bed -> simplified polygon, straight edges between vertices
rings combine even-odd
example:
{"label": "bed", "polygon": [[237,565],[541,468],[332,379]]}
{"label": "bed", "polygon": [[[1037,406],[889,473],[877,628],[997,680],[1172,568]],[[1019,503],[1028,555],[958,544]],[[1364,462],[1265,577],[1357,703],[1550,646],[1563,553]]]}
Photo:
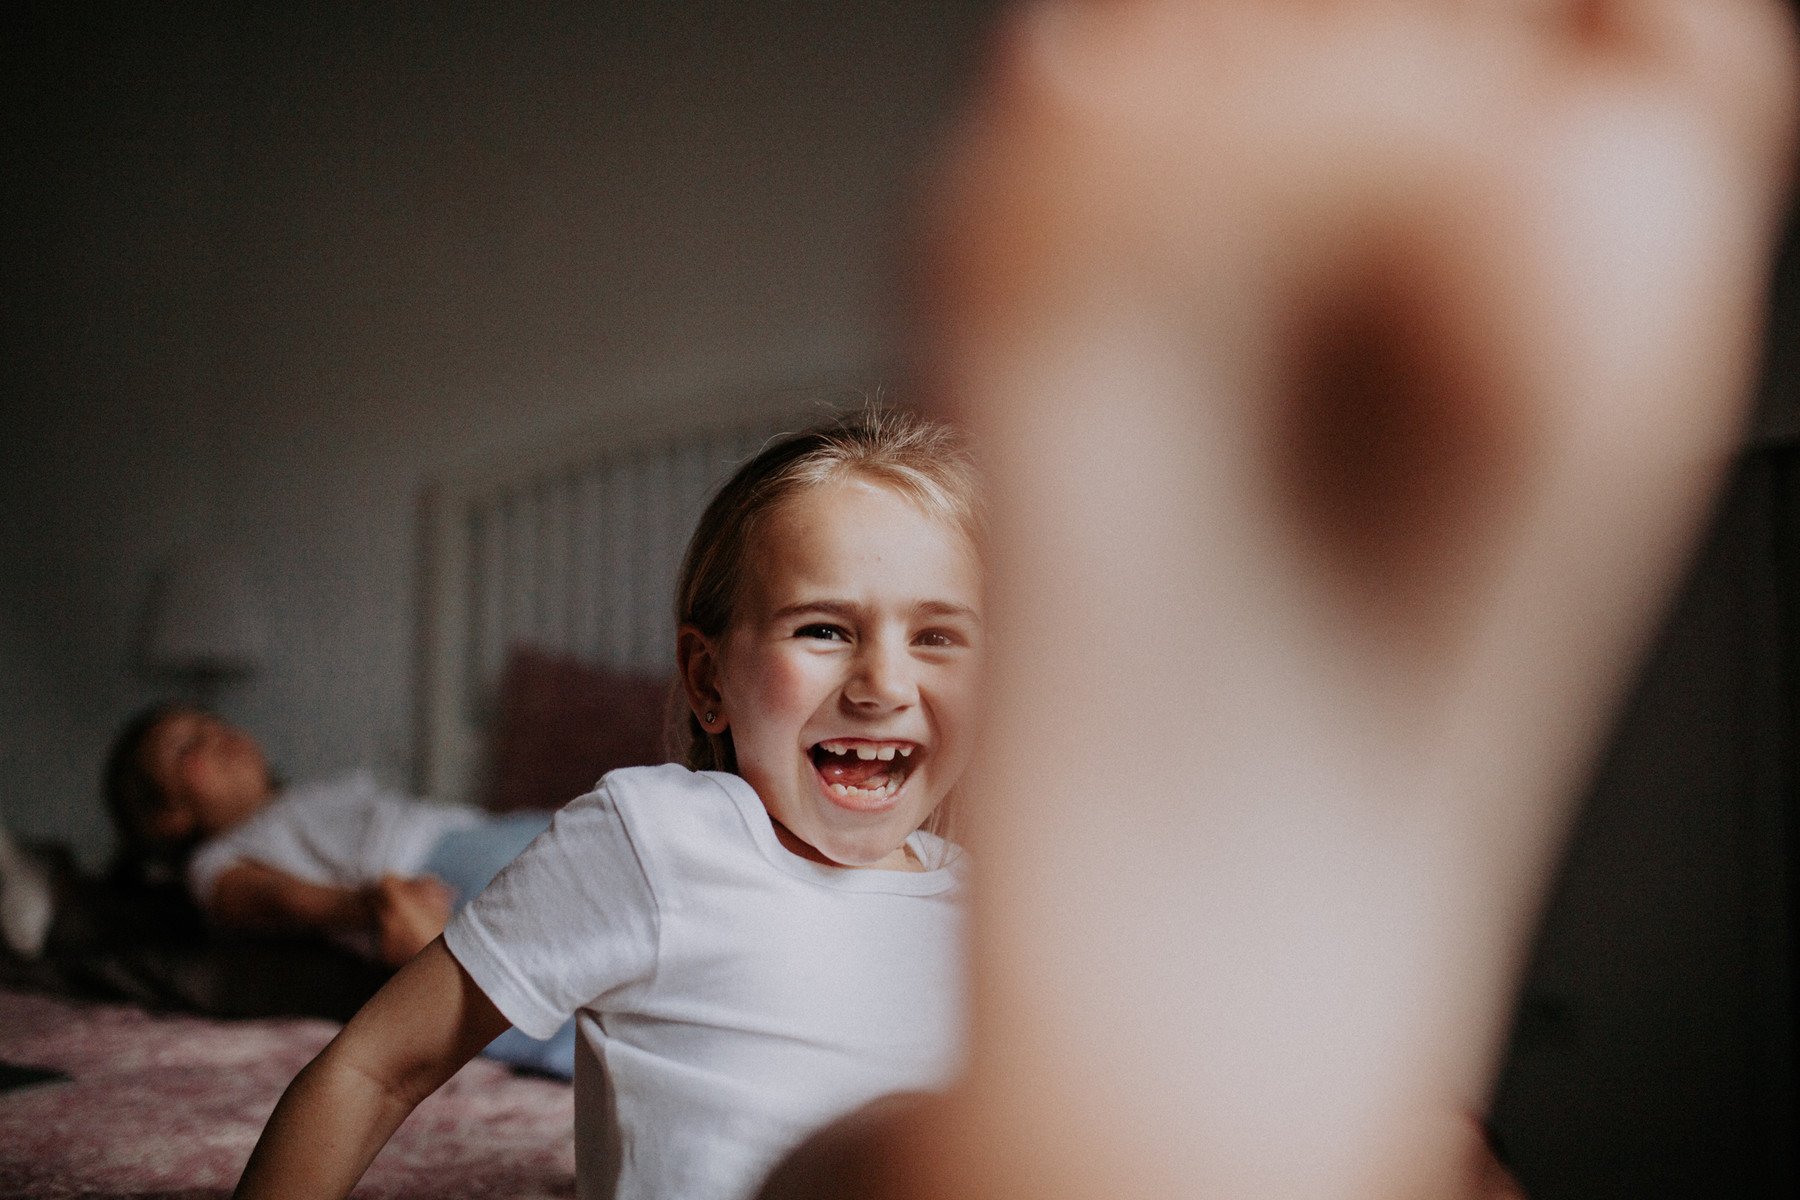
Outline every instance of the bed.
{"label": "bed", "polygon": [[[0,1197],[176,1197],[197,1199],[228,1196],[270,1111],[290,1079],[334,1034],[336,1023],[314,1018],[227,1019],[149,1012],[140,1006],[90,1002],[0,989],[0,1062],[11,1068],[0,1075]],[[376,1159],[356,1196],[448,1200],[455,1197],[528,1198],[573,1196],[572,1091],[565,1083],[517,1074],[496,1063],[477,1058],[416,1110]]]}

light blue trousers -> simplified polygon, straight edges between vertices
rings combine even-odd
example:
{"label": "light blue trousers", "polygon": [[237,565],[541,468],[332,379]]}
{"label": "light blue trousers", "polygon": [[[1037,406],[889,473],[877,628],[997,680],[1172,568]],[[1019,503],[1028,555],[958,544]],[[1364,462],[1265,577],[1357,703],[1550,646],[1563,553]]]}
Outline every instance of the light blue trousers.
{"label": "light blue trousers", "polygon": [[[550,814],[533,812],[488,818],[473,828],[449,833],[439,840],[425,866],[425,872],[445,882],[453,891],[452,909],[458,909],[478,893],[550,823]],[[546,1040],[532,1039],[517,1029],[508,1029],[484,1049],[483,1055],[526,1069],[570,1080],[574,1069],[575,1029],[572,1019]]]}

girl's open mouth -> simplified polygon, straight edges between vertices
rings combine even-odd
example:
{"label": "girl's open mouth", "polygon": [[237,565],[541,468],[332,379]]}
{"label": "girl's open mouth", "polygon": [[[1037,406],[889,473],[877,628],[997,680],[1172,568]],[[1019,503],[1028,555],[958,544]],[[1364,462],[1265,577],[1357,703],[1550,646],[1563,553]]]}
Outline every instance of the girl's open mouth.
{"label": "girl's open mouth", "polygon": [[827,792],[839,803],[852,808],[878,807],[891,798],[903,785],[913,766],[918,744],[905,741],[883,741],[860,739],[830,739],[811,747],[810,758]]}

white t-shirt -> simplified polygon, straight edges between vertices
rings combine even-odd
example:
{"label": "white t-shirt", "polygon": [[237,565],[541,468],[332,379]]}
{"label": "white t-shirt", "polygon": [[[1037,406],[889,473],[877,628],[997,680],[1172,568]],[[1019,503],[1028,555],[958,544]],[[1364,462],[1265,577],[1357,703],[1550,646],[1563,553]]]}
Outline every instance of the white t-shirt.
{"label": "white t-shirt", "polygon": [[288,788],[245,821],[201,844],[190,858],[186,874],[191,893],[204,907],[222,873],[246,861],[261,863],[311,883],[340,887],[363,887],[388,874],[410,877],[419,874],[437,843],[446,833],[473,827],[483,819],[477,810],[412,798],[380,786],[366,771],[357,771],[334,780]]}
{"label": "white t-shirt", "polygon": [[[776,1161],[814,1129],[880,1095],[943,1086],[955,1068],[961,1040],[961,905],[964,858],[923,873],[830,867],[785,851],[753,789],[738,776],[670,765],[612,771],[594,792],[565,806],[545,833],[452,921],[444,936],[452,953],[505,1016],[530,1036],[547,1037],[573,1012],[577,1016],[576,1097],[578,1196],[583,1200],[739,1200],[752,1192]],[[910,840],[923,863],[945,858],[945,844],[925,833]]]}

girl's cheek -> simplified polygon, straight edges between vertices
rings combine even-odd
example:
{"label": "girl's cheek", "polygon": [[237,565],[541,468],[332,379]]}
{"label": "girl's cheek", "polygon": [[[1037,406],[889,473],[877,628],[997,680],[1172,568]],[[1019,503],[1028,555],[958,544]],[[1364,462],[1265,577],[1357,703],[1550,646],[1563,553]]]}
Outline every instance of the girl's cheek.
{"label": "girl's cheek", "polygon": [[776,654],[758,660],[741,678],[747,686],[748,698],[754,710],[772,714],[796,710],[805,705],[809,693],[815,685],[814,676],[816,672],[810,663],[798,655]]}

